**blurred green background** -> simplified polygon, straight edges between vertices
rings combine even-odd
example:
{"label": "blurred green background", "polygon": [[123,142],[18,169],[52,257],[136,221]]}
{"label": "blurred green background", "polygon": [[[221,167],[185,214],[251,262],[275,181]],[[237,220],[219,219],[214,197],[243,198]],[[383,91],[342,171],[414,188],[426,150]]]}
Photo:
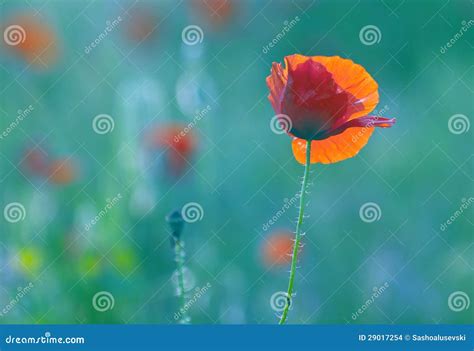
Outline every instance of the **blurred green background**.
{"label": "blurred green background", "polygon": [[[265,80],[273,61],[282,62],[284,56],[295,53],[347,57],[364,66],[379,84],[380,102],[376,110],[398,121],[391,129],[376,130],[367,146],[354,158],[335,164],[313,166],[303,249],[296,278],[296,292],[289,323],[474,323],[473,307],[466,305],[474,295],[473,197],[473,131],[468,127],[474,111],[473,100],[473,3],[469,1],[232,1],[35,1],[0,1],[0,23],[3,33],[10,24],[24,23],[28,41],[18,46],[0,43],[0,132],[7,131],[0,140],[0,183],[2,212],[10,203],[22,204],[24,217],[13,223],[5,212],[0,222],[0,323],[176,323],[174,316],[179,308],[173,277],[175,266],[165,215],[193,201],[202,207],[202,219],[184,226],[188,297],[200,288],[211,285],[188,310],[193,323],[277,323],[271,296],[287,287],[289,265],[271,260],[272,237],[294,231],[297,206],[281,211],[299,190],[303,167],[292,158],[290,137],[273,133],[269,125],[274,113],[268,101]],[[194,123],[178,153],[168,150],[169,131]],[[190,46],[183,42],[182,30],[189,25],[199,25],[202,41]],[[93,130],[94,117],[103,114],[111,116],[114,128],[102,135]],[[373,202],[380,208],[378,221],[365,222],[358,213],[364,204]],[[103,312],[94,307],[93,296],[105,290],[115,303]],[[365,44],[358,34],[367,25],[377,26],[376,42]],[[358,317],[353,315],[373,296],[374,288],[389,285]],[[461,115],[462,130],[453,132],[449,122],[454,115]],[[462,307],[452,308],[454,292],[461,292]],[[465,203],[467,208],[450,224],[442,226]],[[85,228],[109,204],[113,204],[95,225]],[[46,53],[34,51],[46,42],[50,47]],[[273,48],[263,49],[283,31]],[[280,210],[275,224],[263,227]],[[195,116],[208,105],[211,109],[200,118]],[[17,118],[31,105],[31,110],[23,119]],[[445,47],[461,31],[452,45]],[[99,37],[97,46],[89,47]]]}

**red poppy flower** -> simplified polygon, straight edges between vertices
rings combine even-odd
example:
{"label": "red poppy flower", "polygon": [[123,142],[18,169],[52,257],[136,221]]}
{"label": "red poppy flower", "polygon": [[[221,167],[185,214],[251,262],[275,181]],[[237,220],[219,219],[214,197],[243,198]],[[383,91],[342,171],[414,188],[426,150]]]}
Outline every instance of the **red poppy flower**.
{"label": "red poppy flower", "polygon": [[172,124],[158,127],[149,135],[148,140],[149,145],[154,148],[166,148],[166,159],[171,171],[178,175],[183,173],[186,168],[188,161],[195,149],[197,143],[195,137],[186,125],[176,124]]}
{"label": "red poppy flower", "polygon": [[395,123],[395,119],[368,115],[379,102],[378,85],[363,67],[350,60],[337,57],[314,56],[310,57],[297,54],[285,57],[285,67],[277,63],[273,63],[270,76],[266,80],[270,91],[269,99],[282,125],[288,126],[287,133],[294,137],[292,144],[294,156],[298,162],[305,164],[307,141],[311,141],[311,152],[310,159],[311,163],[334,163],[355,156],[367,143],[375,127],[389,127]]}

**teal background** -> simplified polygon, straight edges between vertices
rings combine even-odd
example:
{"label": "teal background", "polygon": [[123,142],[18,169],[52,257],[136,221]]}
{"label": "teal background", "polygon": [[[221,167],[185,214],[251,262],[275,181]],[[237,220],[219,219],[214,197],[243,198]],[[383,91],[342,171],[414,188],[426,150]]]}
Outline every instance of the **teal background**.
{"label": "teal background", "polygon": [[[189,309],[193,323],[277,323],[277,318],[269,303],[272,293],[287,289],[288,267],[267,267],[262,260],[262,246],[276,230],[294,230],[297,208],[290,208],[267,232],[261,228],[299,189],[303,169],[292,157],[289,136],[274,134],[268,125],[274,113],[268,101],[265,80],[273,61],[280,62],[289,54],[344,56],[364,66],[379,84],[380,102],[375,111],[384,108],[386,116],[398,118],[394,128],[377,130],[359,156],[333,165],[315,165],[304,227],[306,234],[296,279],[296,293],[289,323],[474,323],[473,307],[456,313],[448,307],[448,296],[457,290],[474,297],[473,210],[472,206],[443,231],[439,228],[473,193],[472,128],[461,134],[450,133],[447,120],[455,114],[473,117],[473,27],[443,54],[440,49],[473,17],[472,1],[235,1],[235,12],[222,26],[213,26],[195,12],[189,1],[0,1],[1,26],[22,10],[35,13],[55,30],[60,48],[59,61],[48,70],[36,71],[2,42],[0,60],[0,128],[2,132],[15,118],[18,110],[33,105],[34,111],[0,143],[0,183],[2,207],[17,201],[26,207],[26,219],[12,224],[0,217],[0,307],[8,304],[20,288],[32,282],[35,287],[10,311],[0,318],[0,323],[173,323],[178,307],[171,276],[175,268],[165,215],[189,202],[198,202],[204,210],[203,220],[186,225],[182,238],[186,242],[188,282],[199,288],[210,282],[211,288]],[[153,126],[175,121],[190,123],[193,110],[210,105],[212,110],[193,129],[199,143],[183,177],[166,177],[161,153],[145,154],[143,147],[144,136]],[[26,173],[20,166],[27,145],[38,145],[48,156],[73,158],[79,167],[78,179],[68,186],[57,186]],[[120,16],[129,21],[129,9],[141,5],[160,19],[148,42],[138,44],[125,38],[127,22],[121,23],[88,55],[83,50],[106,26],[105,22]],[[181,107],[176,97],[177,81],[186,74],[196,83],[182,88],[196,100],[188,112]],[[191,23],[203,28],[203,43],[191,47],[182,44],[181,31]],[[92,119],[103,112],[114,117],[115,129],[101,136],[93,132]],[[114,309],[98,313],[90,301],[98,291],[108,291],[115,297]],[[380,43],[368,46],[360,42],[359,31],[366,25],[376,25],[382,33]],[[92,219],[119,192],[124,198],[87,233],[83,222]],[[380,205],[381,219],[368,224],[359,217],[359,208],[369,201]],[[295,15],[301,20],[266,54],[262,50]],[[386,283],[390,285],[358,319],[351,316],[372,296],[373,289]]]}

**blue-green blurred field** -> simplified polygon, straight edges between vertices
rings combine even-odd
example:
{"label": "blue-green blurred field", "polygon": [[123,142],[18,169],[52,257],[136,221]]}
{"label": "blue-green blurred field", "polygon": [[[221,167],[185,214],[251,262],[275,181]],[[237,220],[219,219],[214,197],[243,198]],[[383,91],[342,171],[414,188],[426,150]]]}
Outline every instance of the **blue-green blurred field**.
{"label": "blue-green blurred field", "polygon": [[[273,114],[265,81],[273,61],[282,62],[284,56],[295,53],[347,57],[364,66],[379,84],[380,102],[375,110],[398,119],[393,128],[377,130],[359,155],[342,163],[313,166],[303,249],[296,278],[296,294],[288,322],[292,323],[473,323],[474,276],[473,213],[473,126],[474,54],[473,5],[472,1],[314,1],[252,0],[234,1],[231,8],[208,13],[191,1],[40,1],[0,0],[0,25],[3,30],[17,15],[26,13],[49,25],[56,35],[57,57],[47,67],[29,62],[3,40],[0,47],[0,132],[10,131],[0,139],[0,167],[1,211],[13,202],[24,205],[25,218],[13,223],[0,216],[0,323],[176,323],[174,316],[179,308],[172,277],[175,266],[165,215],[193,201],[203,208],[202,220],[186,224],[183,234],[186,251],[187,282],[191,298],[196,288],[211,287],[188,309],[193,323],[277,323],[276,313],[270,303],[273,293],[287,289],[288,265],[270,265],[264,261],[263,248],[274,233],[294,231],[298,208],[292,205],[267,229],[264,225],[299,191],[303,167],[293,160],[290,137],[273,133],[269,124]],[[194,149],[178,173],[171,172],[165,148],[147,148],[147,137],[154,131],[174,123],[193,123]],[[74,180],[59,185],[27,169],[32,151],[41,160],[69,160],[73,165]],[[189,25],[198,25],[203,31],[202,42],[190,46],[182,42],[182,30]],[[93,119],[102,113],[113,117],[114,129],[105,135],[94,132]],[[101,290],[113,295],[114,307],[102,312],[93,307],[93,297]],[[380,206],[380,219],[369,223],[360,219],[359,210],[370,201]],[[380,29],[380,41],[370,46],[362,43],[358,33],[369,24]],[[263,49],[297,16],[299,21],[269,50]],[[120,193],[120,199],[87,231],[85,226]],[[463,115],[464,130],[453,133],[448,122],[453,115]],[[355,314],[383,284],[389,286],[355,319]],[[452,308],[450,294],[461,291],[464,308]],[[116,24],[94,48],[87,48],[114,19]],[[31,104],[32,111],[11,129],[11,123]],[[443,48],[463,27],[469,27],[449,47]],[[467,208],[449,224],[445,223],[467,202]],[[210,111],[196,122],[196,112],[208,106]]]}

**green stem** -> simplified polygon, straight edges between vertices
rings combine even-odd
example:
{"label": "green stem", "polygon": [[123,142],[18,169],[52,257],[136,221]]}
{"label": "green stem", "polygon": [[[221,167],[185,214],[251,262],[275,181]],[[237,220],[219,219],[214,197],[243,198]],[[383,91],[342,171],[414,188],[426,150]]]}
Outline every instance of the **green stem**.
{"label": "green stem", "polygon": [[180,303],[181,323],[188,324],[190,320],[185,307],[186,303],[185,289],[184,278],[184,256],[185,258],[184,248],[181,240],[175,240],[175,260],[177,264],[177,274],[178,296]]}
{"label": "green stem", "polygon": [[306,194],[306,189],[308,181],[309,175],[310,166],[311,146],[311,141],[308,139],[306,147],[306,159],[304,175],[300,192],[299,214],[297,223],[294,243],[291,266],[290,275],[287,293],[285,306],[281,317],[279,323],[280,325],[285,324],[287,318],[288,312],[292,302],[292,297],[296,268],[298,257],[298,253],[300,245],[301,235],[301,229],[303,221],[304,215],[304,210]]}

